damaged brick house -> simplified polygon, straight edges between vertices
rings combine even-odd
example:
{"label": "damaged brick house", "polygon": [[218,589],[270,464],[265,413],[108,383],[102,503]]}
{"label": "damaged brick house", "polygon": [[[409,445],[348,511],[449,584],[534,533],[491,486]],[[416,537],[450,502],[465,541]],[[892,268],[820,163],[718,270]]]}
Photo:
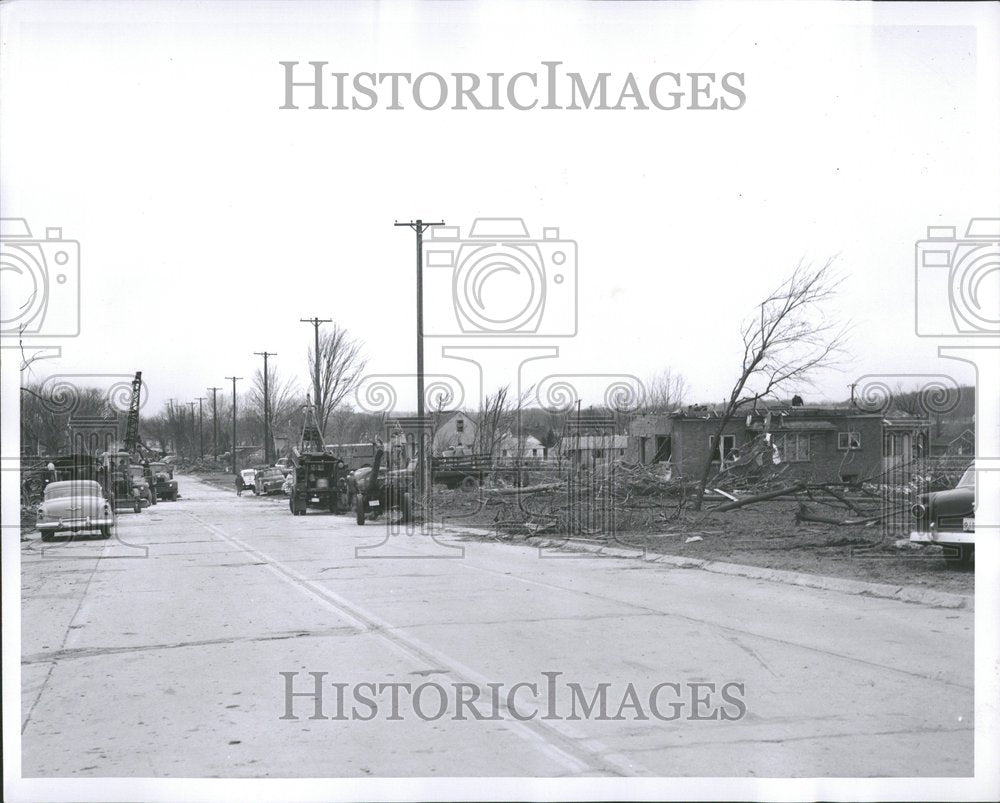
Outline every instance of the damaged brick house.
{"label": "damaged brick house", "polygon": [[630,425],[630,453],[639,463],[670,462],[675,475],[699,478],[708,459],[720,467],[723,460],[733,460],[756,439],[768,435],[772,448],[773,460],[780,465],[787,476],[822,482],[857,482],[878,477],[926,453],[928,421],[923,418],[893,413],[869,412],[852,406],[775,406],[742,414],[728,423],[719,443],[716,439],[720,415],[703,407],[692,407],[668,414],[637,416]]}

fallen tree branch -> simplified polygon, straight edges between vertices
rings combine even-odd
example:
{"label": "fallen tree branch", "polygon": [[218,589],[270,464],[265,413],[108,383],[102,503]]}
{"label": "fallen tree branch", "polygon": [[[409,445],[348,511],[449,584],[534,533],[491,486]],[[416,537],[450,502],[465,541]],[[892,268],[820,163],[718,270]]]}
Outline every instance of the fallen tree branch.
{"label": "fallen tree branch", "polygon": [[812,512],[808,508],[805,503],[800,503],[799,510],[796,515],[796,522],[805,522],[822,523],[840,526],[844,526],[867,525],[888,517],[893,513],[885,513],[854,519],[842,519],[826,516]]}
{"label": "fallen tree branch", "polygon": [[854,512],[860,515],[865,515],[866,511],[862,510],[843,493],[840,491],[830,486],[824,486],[824,490],[830,495],[837,499]]}
{"label": "fallen tree branch", "polygon": [[711,509],[711,512],[724,512],[740,508],[747,505],[776,498],[783,495],[800,491],[804,487],[804,483],[797,482],[789,486],[763,493],[741,498],[735,501],[728,502]]}
{"label": "fallen tree branch", "polygon": [[560,482],[555,482],[529,486],[504,488],[486,488],[482,489],[485,494],[499,496],[533,493],[537,492],[560,489],[564,487],[566,483]]}

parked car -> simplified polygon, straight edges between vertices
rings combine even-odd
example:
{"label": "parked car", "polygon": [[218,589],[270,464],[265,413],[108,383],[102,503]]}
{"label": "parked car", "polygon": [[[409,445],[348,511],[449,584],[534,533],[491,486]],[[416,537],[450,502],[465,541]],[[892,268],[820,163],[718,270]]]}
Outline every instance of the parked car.
{"label": "parked car", "polygon": [[149,464],[150,470],[153,476],[155,492],[157,499],[176,501],[178,497],[178,483],[173,477],[173,467],[170,463],[164,462],[157,462]]}
{"label": "parked car", "polygon": [[50,541],[57,532],[98,532],[102,538],[109,538],[114,524],[114,511],[100,484],[92,479],[50,482],[44,490],[43,498],[36,511],[36,527],[40,532],[43,541]]}
{"label": "parked car", "polygon": [[249,490],[256,494],[255,480],[256,470],[251,468],[241,470],[237,476],[237,491]]}
{"label": "parked car", "polygon": [[975,535],[975,511],[976,477],[974,465],[970,465],[954,489],[933,492],[921,495],[910,510],[916,522],[916,528],[910,535],[910,542],[943,545],[946,562],[956,566],[966,566],[974,563]]}
{"label": "parked car", "polygon": [[259,495],[268,495],[274,493],[281,493],[283,488],[285,477],[280,468],[274,467],[269,467],[260,469],[255,472],[255,493]]}
{"label": "parked car", "polygon": [[290,457],[281,457],[275,463],[275,467],[279,469],[286,478],[293,470],[293,465]]}

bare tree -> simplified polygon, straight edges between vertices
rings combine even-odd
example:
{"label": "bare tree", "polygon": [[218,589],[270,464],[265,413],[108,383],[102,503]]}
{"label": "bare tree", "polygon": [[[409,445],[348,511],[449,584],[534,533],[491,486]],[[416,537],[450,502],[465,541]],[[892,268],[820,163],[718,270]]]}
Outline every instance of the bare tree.
{"label": "bare tree", "polygon": [[[279,377],[277,370],[273,365],[268,365],[267,407],[271,424],[271,436],[273,440],[276,422],[286,422],[293,414],[296,408],[300,404],[295,379]],[[251,386],[246,395],[245,407],[249,408],[263,444],[265,404],[263,369],[258,368],[255,372]],[[265,445],[265,455],[268,450]]]}
{"label": "bare tree", "polygon": [[647,413],[669,413],[682,406],[687,392],[687,383],[681,374],[674,374],[671,368],[666,368],[650,376],[645,383],[645,391],[640,408],[640,412]]}
{"label": "bare tree", "polygon": [[21,387],[20,406],[22,445],[33,450],[42,448],[50,455],[71,448],[71,422],[74,417],[97,417],[118,422],[120,415],[108,395],[107,389],[61,385],[47,385],[43,383],[26,383]]}
{"label": "bare tree", "polygon": [[[368,360],[362,356],[361,344],[349,334],[347,330],[334,323],[332,328],[321,334],[319,344],[319,387],[311,382],[318,423],[324,438],[329,419],[334,410],[340,406],[351,392],[355,390],[361,379]],[[311,376],[315,376],[316,356],[314,348],[308,348],[308,359]]]}
{"label": "bare tree", "polygon": [[474,451],[478,454],[488,455],[495,460],[500,444],[509,432],[514,432],[519,442],[523,442],[523,436],[521,432],[521,413],[534,388],[528,388],[518,397],[511,397],[509,385],[498,388],[493,394],[487,394],[480,405],[474,443]]}
{"label": "bare tree", "polygon": [[[776,395],[791,384],[811,384],[813,372],[821,368],[831,366],[843,349],[847,328],[826,318],[822,309],[836,294],[839,282],[833,271],[831,258],[819,269],[800,262],[790,276],[760,304],[756,315],[745,322],[742,328],[744,351],[739,375],[722,409],[711,447],[721,442],[725,429],[744,407]],[[710,452],[700,479],[694,509],[700,509],[712,468],[712,456]]]}

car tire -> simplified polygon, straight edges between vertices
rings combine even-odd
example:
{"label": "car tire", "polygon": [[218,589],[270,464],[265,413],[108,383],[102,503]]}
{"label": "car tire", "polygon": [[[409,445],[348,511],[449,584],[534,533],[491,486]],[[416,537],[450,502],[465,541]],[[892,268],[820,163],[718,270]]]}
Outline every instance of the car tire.
{"label": "car tire", "polygon": [[401,514],[401,521],[404,523],[410,523],[412,520],[413,511],[412,506],[412,498],[410,492],[404,492],[402,495],[400,508]]}
{"label": "car tire", "polygon": [[359,525],[365,525],[366,512],[364,504],[364,496],[361,494],[356,494],[355,501],[356,523]]}
{"label": "car tire", "polygon": [[158,501],[155,489],[151,488],[150,491],[150,505],[156,505]]}
{"label": "car tire", "polygon": [[135,498],[133,505],[133,509],[134,513],[140,513],[142,509],[141,501],[139,498]]}
{"label": "car tire", "polygon": [[41,535],[41,540],[44,542],[51,542],[54,538],[54,534],[50,533],[42,532]]}
{"label": "car tire", "polygon": [[102,526],[100,529],[100,537],[105,540],[111,537],[111,526]]}
{"label": "car tire", "polygon": [[479,486],[478,480],[474,477],[470,476],[466,476],[461,482],[461,486],[462,490],[469,491],[476,490]]}

